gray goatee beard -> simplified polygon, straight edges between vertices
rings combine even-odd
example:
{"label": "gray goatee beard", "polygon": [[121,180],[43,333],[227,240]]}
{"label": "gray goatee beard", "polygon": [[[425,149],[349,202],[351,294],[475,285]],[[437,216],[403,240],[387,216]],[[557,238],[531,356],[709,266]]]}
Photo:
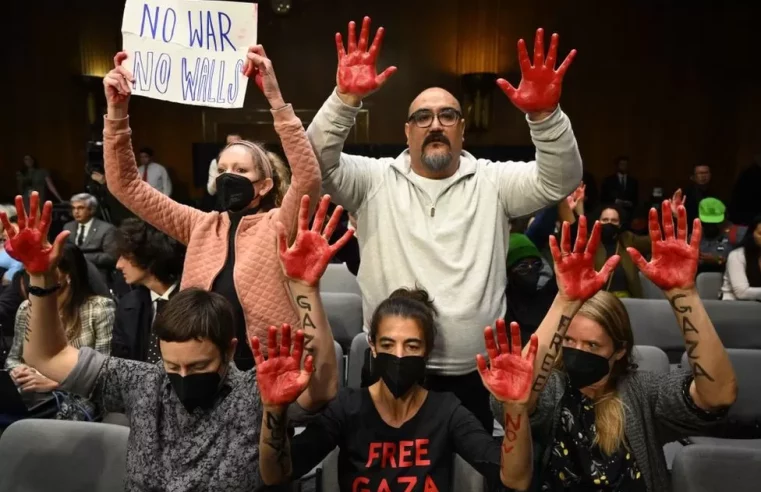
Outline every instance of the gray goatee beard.
{"label": "gray goatee beard", "polygon": [[448,167],[452,161],[452,152],[440,153],[434,153],[430,154],[423,152],[421,160],[424,166],[431,171],[436,172],[442,171]]}

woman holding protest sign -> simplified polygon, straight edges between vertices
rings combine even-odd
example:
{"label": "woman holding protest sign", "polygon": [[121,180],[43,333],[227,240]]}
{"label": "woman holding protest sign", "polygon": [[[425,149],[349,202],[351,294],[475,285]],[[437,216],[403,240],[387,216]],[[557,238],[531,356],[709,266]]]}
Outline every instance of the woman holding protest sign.
{"label": "woman holding protest sign", "polygon": [[[128,103],[132,90],[133,76],[122,64],[128,56],[122,51],[115,56],[115,68],[103,79],[108,108],[104,126],[104,159],[108,190],[122,203],[141,218],[187,246],[187,251],[181,287],[198,287],[222,294],[231,302],[236,313],[236,335],[238,339],[249,339],[254,335],[266,344],[267,327],[287,322],[295,326],[300,324],[286,288],[286,282],[277,260],[275,223],[283,222],[291,239],[296,227],[301,196],[308,195],[315,204],[322,183],[319,166],[303,127],[292,106],[283,100],[272,64],[261,45],[249,47],[243,71],[248,78],[253,77],[270,104],[275,126],[292,169],[292,180],[289,188],[282,180],[284,166],[273,159],[260,145],[242,140],[229,144],[218,155],[217,196],[223,212],[206,213],[178,203],[154,189],[140,178],[133,153],[128,113]],[[241,370],[250,369],[254,363],[250,348],[245,344],[238,344],[234,360]],[[305,326],[309,349],[320,350],[323,342],[312,326]]]}

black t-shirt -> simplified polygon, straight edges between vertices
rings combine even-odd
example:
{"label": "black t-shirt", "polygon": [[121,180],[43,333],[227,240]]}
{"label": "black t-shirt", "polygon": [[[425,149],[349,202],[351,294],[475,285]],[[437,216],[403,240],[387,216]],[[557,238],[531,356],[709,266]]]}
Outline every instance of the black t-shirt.
{"label": "black t-shirt", "polygon": [[340,448],[338,471],[341,492],[351,492],[357,490],[396,492],[452,491],[453,454],[456,452],[484,476],[490,486],[500,485],[500,442],[488,434],[472,413],[451,393],[428,392],[426,399],[415,416],[398,428],[387,425],[376,410],[368,389],[343,388],[316,420],[309,424],[304,432],[294,438],[291,445],[294,478],[304,476],[337,446]]}

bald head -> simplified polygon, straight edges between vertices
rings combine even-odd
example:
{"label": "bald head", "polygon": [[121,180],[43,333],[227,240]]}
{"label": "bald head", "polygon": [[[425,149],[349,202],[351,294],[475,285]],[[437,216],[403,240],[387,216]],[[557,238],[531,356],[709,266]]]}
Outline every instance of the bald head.
{"label": "bald head", "polygon": [[433,87],[424,90],[414,99],[410,105],[408,112],[408,116],[420,109],[435,109],[445,107],[450,107],[462,112],[460,103],[450,92],[442,88],[437,87]]}

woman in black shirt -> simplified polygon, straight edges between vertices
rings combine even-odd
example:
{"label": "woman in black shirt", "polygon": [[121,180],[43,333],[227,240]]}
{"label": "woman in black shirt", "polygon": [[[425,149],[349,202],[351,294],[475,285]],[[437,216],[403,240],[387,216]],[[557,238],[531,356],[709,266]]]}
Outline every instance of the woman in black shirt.
{"label": "woman in black shirt", "polygon": [[[369,339],[378,381],[367,388],[358,389],[344,388],[320,415],[289,446],[284,419],[287,404],[298,395],[276,401],[282,389],[272,390],[265,384],[260,384],[265,411],[261,435],[260,466],[264,482],[270,485],[301,477],[327,456],[336,446],[340,448],[338,474],[341,492],[350,492],[358,490],[395,492],[425,490],[452,491],[451,474],[454,453],[458,454],[485,476],[490,486],[520,487],[527,483],[512,478],[512,472],[531,477],[531,459],[524,460],[525,471],[515,459],[511,470],[504,467],[505,457],[517,446],[531,446],[528,425],[520,426],[521,415],[512,413],[512,407],[524,405],[529,398],[537,339],[533,336],[526,357],[520,355],[519,325],[512,324],[514,346],[509,348],[503,322],[498,325],[498,340],[503,353],[497,362],[493,356],[489,370],[482,355],[476,357],[484,384],[510,415],[517,428],[508,430],[502,444],[487,433],[480,422],[453,394],[428,391],[420,384],[425,376],[426,360],[432,349],[435,334],[433,305],[425,291],[399,289],[379,305],[372,318]],[[264,361],[254,346],[258,372],[267,371],[270,364],[278,364],[277,358]],[[496,345],[491,327],[485,330],[489,354],[496,354]]]}

